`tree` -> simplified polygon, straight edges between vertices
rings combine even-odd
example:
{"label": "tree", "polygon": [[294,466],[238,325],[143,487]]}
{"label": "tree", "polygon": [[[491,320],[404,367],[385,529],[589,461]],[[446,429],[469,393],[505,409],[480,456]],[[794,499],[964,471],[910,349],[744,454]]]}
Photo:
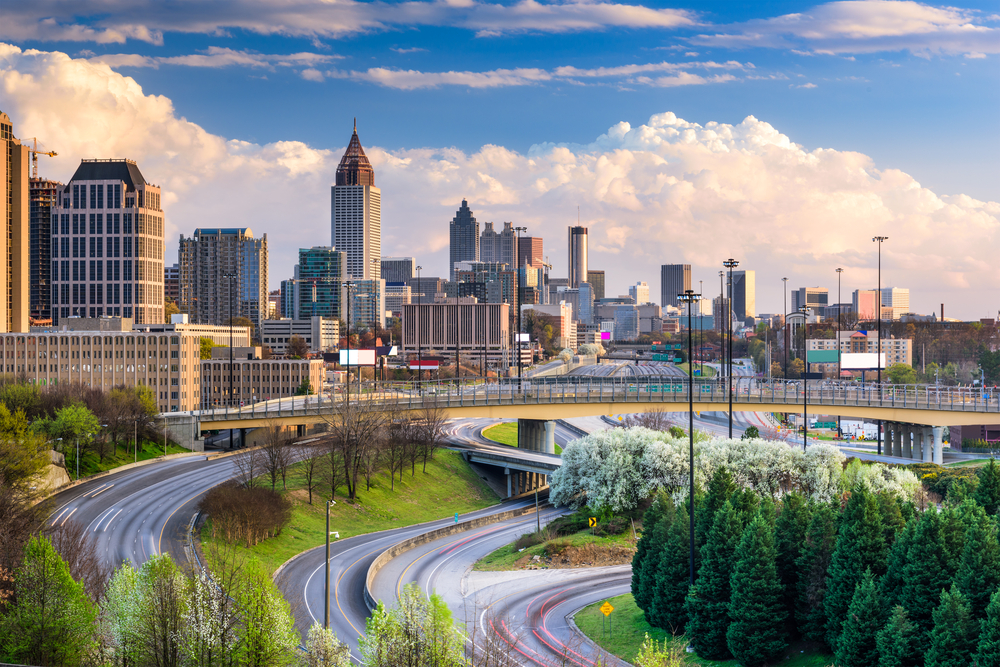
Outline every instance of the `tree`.
{"label": "tree", "polygon": [[0,648],[14,660],[25,664],[44,665],[79,664],[93,643],[92,626],[97,615],[81,584],[73,580],[67,565],[45,537],[33,536],[27,543],[22,564],[14,576],[15,598],[4,619],[7,633],[0,629]]}
{"label": "tree", "polygon": [[826,574],[837,541],[836,524],[836,517],[831,506],[824,503],[817,506],[813,511],[799,555],[795,562],[798,573],[796,596],[796,616],[797,626],[803,638],[809,641],[821,642],[825,641],[825,631],[826,617],[824,610],[824,601],[826,589]]}
{"label": "tree", "polygon": [[888,377],[889,382],[893,384],[917,384],[917,377],[915,371],[909,364],[901,363],[895,363],[884,370]]}
{"label": "tree", "polygon": [[987,517],[971,524],[966,534],[965,542],[959,567],[955,577],[955,583],[968,601],[972,617],[977,620],[985,617],[991,594],[1000,586],[1000,545],[996,523]]}
{"label": "tree", "polygon": [[397,606],[388,610],[380,602],[366,623],[366,635],[359,640],[363,666],[370,667],[458,667],[466,664],[462,649],[464,640],[457,630],[448,607],[437,594],[424,595],[416,584],[408,584],[402,589]]}
{"label": "tree", "polygon": [[696,521],[696,546],[700,547],[704,545],[712,528],[716,514],[737,489],[736,485],[728,468],[724,465],[718,467],[713,474],[709,482],[706,494],[697,514]]}
{"label": "tree", "polygon": [[652,587],[644,576],[644,566],[647,558],[657,558],[663,542],[658,545],[652,545],[655,534],[658,540],[662,540],[664,536],[662,532],[656,533],[655,528],[665,514],[669,513],[671,523],[674,510],[672,498],[664,493],[658,493],[653,502],[642,517],[642,532],[637,544],[632,564],[631,588],[634,600],[639,608],[645,611],[649,609],[652,592]]}
{"label": "tree", "polygon": [[741,436],[740,440],[750,440],[760,438],[759,430],[756,426],[750,425]]}
{"label": "tree", "polygon": [[137,647],[141,664],[153,664],[163,667],[175,667],[180,664],[180,650],[178,635],[182,627],[186,606],[184,577],[168,554],[155,554],[143,564],[139,571],[136,595],[138,602],[138,613],[134,614],[132,621],[138,628],[138,638]]}
{"label": "tree", "polygon": [[869,667],[878,663],[877,634],[886,621],[876,581],[868,569],[856,589],[847,613],[836,654],[837,667]]}
{"label": "tree", "polygon": [[655,578],[655,586],[648,616],[651,624],[664,629],[675,635],[683,633],[687,618],[684,602],[689,587],[690,569],[690,527],[688,513],[683,505],[677,509],[676,517],[668,530],[660,556]]}
{"label": "tree", "polygon": [[216,346],[213,340],[207,337],[200,337],[200,360],[209,360],[212,356],[212,349]]}
{"label": "tree", "polygon": [[266,667],[292,664],[300,639],[288,604],[263,566],[256,559],[245,563],[237,590],[233,593],[241,620],[238,630],[239,643],[235,650],[236,662],[251,667]]}
{"label": "tree", "polygon": [[223,662],[230,657],[237,643],[237,639],[235,631],[236,617],[231,599],[226,594],[226,589],[214,580],[206,570],[202,568],[189,580],[186,592],[185,611],[180,630],[177,635],[177,642],[186,664],[197,665],[210,665]]}
{"label": "tree", "polygon": [[332,630],[325,628],[317,621],[309,629],[306,642],[307,658],[303,661],[304,667],[348,667],[352,664],[349,647],[338,639],[336,635]]}
{"label": "tree", "polygon": [[918,628],[917,641],[921,651],[927,651],[929,635],[933,627],[933,611],[938,604],[942,589],[949,587],[951,582],[944,542],[940,532],[941,522],[940,513],[930,508],[923,513],[917,521],[903,571],[903,580],[900,596],[900,604],[905,607],[911,619]]}
{"label": "tree", "polygon": [[978,471],[979,483],[973,496],[976,501],[990,516],[996,516],[1000,505],[1000,468],[997,464],[995,459],[991,458],[988,463]]}
{"label": "tree", "polygon": [[731,579],[731,600],[729,606],[730,625],[726,632],[727,646],[734,657],[742,664],[748,667],[755,667],[766,664],[781,654],[787,647],[787,638],[784,627],[786,612],[782,603],[782,589],[776,566],[777,553],[774,544],[773,528],[765,517],[759,515],[747,527],[741,538]]}
{"label": "tree", "polygon": [[729,624],[729,606],[731,595],[731,579],[735,562],[734,555],[739,544],[744,526],[740,513],[727,500],[716,514],[711,531],[701,551],[701,557],[695,585],[684,601],[689,620],[686,629],[686,633],[699,656],[715,660],[728,659],[731,653],[726,640],[726,630]]}
{"label": "tree", "polygon": [[915,641],[916,628],[913,623],[909,621],[906,610],[898,605],[892,608],[888,621],[882,629],[878,631],[876,639],[876,647],[879,658],[877,667],[918,667],[921,663],[922,656],[918,651]]}
{"label": "tree", "polygon": [[976,667],[1000,667],[1000,591],[996,591],[991,595],[985,618],[982,622],[975,659]]}
{"label": "tree", "polygon": [[164,321],[166,324],[170,324],[172,320],[172,316],[181,313],[178,306],[172,299],[166,298],[164,300]]}
{"label": "tree", "polygon": [[777,566],[782,582],[784,603],[789,614],[794,613],[799,571],[796,567],[796,561],[799,556],[801,547],[805,541],[810,521],[810,507],[802,494],[795,492],[784,495],[782,501],[781,510],[775,523],[775,542],[777,553]]}
{"label": "tree", "polygon": [[280,423],[269,419],[264,429],[264,444],[262,448],[265,473],[269,476],[271,484],[271,491],[275,490],[277,478],[281,477],[283,481],[283,488],[285,488],[286,471],[292,460],[289,442],[284,436]]}
{"label": "tree", "polygon": [[299,386],[296,390],[295,395],[300,396],[305,396],[312,395],[315,393],[311,384],[310,380],[308,378],[304,378]]}
{"label": "tree", "polygon": [[788,364],[788,378],[793,379],[800,378],[804,370],[804,362],[800,359],[796,358],[791,360]]}
{"label": "tree", "polygon": [[73,404],[62,408],[57,411],[54,418],[49,424],[49,435],[53,438],[62,438],[64,447],[71,448],[78,441],[83,452],[94,434],[100,430],[100,422],[94,414],[85,406],[81,404]]}
{"label": "tree", "polygon": [[660,559],[664,550],[668,533],[675,520],[676,511],[668,495],[666,502],[658,516],[655,525],[647,527],[648,521],[644,521],[644,540],[648,537],[643,557],[639,565],[639,572],[633,572],[633,591],[637,606],[645,612],[648,622],[653,623],[653,616],[652,605]]}
{"label": "tree", "polygon": [[913,519],[909,521],[892,546],[885,574],[880,585],[880,591],[883,601],[888,609],[901,603],[904,573],[915,531],[917,520]]}
{"label": "tree", "polygon": [[771,363],[771,377],[778,379],[785,377],[780,363],[776,361]]}
{"label": "tree", "polygon": [[297,335],[292,335],[287,342],[286,354],[286,358],[293,359],[303,359],[307,358],[310,351],[305,339]]}
{"label": "tree", "polygon": [[29,493],[36,475],[42,471],[49,462],[47,445],[42,437],[28,430],[28,425],[23,411],[19,410],[12,414],[5,404],[0,403],[0,488],[7,487],[21,493]]}
{"label": "tree", "polygon": [[941,603],[933,612],[934,625],[930,638],[930,646],[926,656],[925,667],[966,667],[971,664],[971,657],[976,648],[978,633],[977,625],[971,616],[968,604],[965,598],[954,584],[949,591],[941,591]]}
{"label": "tree", "polygon": [[319,487],[321,483],[322,469],[322,455],[312,450],[302,463],[303,484],[308,494],[308,503],[312,506],[313,494]]}

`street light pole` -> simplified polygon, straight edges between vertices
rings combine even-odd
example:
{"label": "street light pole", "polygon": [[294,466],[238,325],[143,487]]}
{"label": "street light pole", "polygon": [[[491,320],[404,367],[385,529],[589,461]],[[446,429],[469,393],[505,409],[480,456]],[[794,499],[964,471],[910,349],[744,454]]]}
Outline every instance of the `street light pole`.
{"label": "street light pole", "polygon": [[689,416],[689,546],[689,582],[693,587],[695,579],[695,542],[694,528],[695,524],[694,517],[695,512],[694,497],[694,446],[693,374],[690,361],[693,352],[692,335],[692,323],[691,306],[701,297],[689,289],[678,295],[678,300],[687,305],[688,315],[688,342],[689,376],[688,380]]}
{"label": "street light pole", "polygon": [[727,309],[727,317],[729,324],[727,333],[728,337],[728,369],[727,376],[729,407],[728,424],[729,438],[733,438],[733,412],[732,408],[733,398],[733,385],[732,381],[733,367],[733,323],[732,319],[733,311],[733,287],[732,272],[734,267],[738,266],[739,262],[733,258],[729,258],[723,262],[724,266],[729,269],[729,305]]}
{"label": "street light pole", "polygon": [[[841,365],[841,338],[842,326],[841,317],[842,313],[841,290],[841,279],[844,269],[839,267],[835,270],[838,274],[838,322],[836,342],[836,348],[838,357],[837,370],[837,383],[841,381],[842,366]],[[838,437],[842,437],[841,420],[841,416],[838,415]]]}
{"label": "street light pole", "polygon": [[326,529],[325,552],[325,582],[324,589],[325,593],[324,608],[324,628],[329,629],[330,625],[330,505],[331,501],[326,501]]}
{"label": "street light pole", "polygon": [[[230,361],[229,368],[230,372],[229,385],[229,401],[230,407],[234,404],[234,399],[233,393],[234,389],[234,289],[233,283],[237,275],[232,272],[228,272],[222,275],[227,280],[230,294],[229,323],[229,351]],[[234,449],[234,431],[231,427],[229,430],[229,445],[230,449]]]}
{"label": "street light pole", "polygon": [[787,307],[787,277],[783,277],[781,280],[783,281],[784,293],[783,319],[784,339],[784,370],[783,375],[787,380],[788,370],[788,361],[789,333],[787,319],[788,312]]}
{"label": "street light pole", "polygon": [[[878,243],[878,288],[876,296],[877,312],[877,333],[876,350],[877,372],[877,380],[879,387],[879,396],[880,402],[882,397],[881,372],[881,358],[882,342],[881,319],[882,302],[881,287],[881,248],[882,242],[887,240],[888,236],[875,236],[872,241]],[[877,437],[877,453],[881,456],[882,450],[882,421],[880,418]]]}
{"label": "street light pole", "polygon": [[[809,368],[807,358],[807,351],[804,350],[803,393],[803,451],[806,452],[807,440],[808,423],[807,412],[807,404],[808,372]],[[803,317],[804,334],[803,339],[805,342],[806,326],[806,319],[808,311],[808,306],[802,305],[799,310]]]}
{"label": "street light pole", "polygon": [[522,369],[521,338],[521,321],[520,310],[519,287],[519,268],[518,264],[519,244],[519,236],[522,231],[527,231],[527,227],[514,227],[516,235],[516,243],[514,255],[515,273],[515,282],[514,297],[516,309],[515,316],[517,319],[516,350],[518,357],[518,374],[519,388],[521,383]]}
{"label": "street light pole", "polygon": [[[344,282],[347,292],[347,322],[346,320],[347,335],[346,339],[347,345],[345,380],[345,396],[349,406],[349,402],[350,378],[349,377],[351,344],[350,338],[351,332],[351,315],[350,311],[351,305],[351,289],[355,283],[349,280]],[[360,399],[360,378],[359,380],[359,401]]]}
{"label": "street light pole", "polygon": [[417,266],[416,270],[418,274],[418,308],[416,322],[418,353],[418,381],[422,380],[422,356],[421,337],[422,293],[423,288],[420,276],[422,270],[422,266]]}

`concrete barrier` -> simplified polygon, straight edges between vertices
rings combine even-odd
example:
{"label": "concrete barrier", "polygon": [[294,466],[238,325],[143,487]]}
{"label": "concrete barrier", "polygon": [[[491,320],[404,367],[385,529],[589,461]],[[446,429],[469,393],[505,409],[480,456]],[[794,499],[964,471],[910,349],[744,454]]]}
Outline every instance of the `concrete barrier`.
{"label": "concrete barrier", "polygon": [[364,589],[364,596],[366,605],[371,613],[377,606],[377,602],[371,593],[371,586],[378,571],[393,558],[412,549],[442,537],[457,534],[510,519],[536,513],[534,506],[498,513],[476,518],[441,528],[401,541],[379,554],[370,566],[367,572]]}

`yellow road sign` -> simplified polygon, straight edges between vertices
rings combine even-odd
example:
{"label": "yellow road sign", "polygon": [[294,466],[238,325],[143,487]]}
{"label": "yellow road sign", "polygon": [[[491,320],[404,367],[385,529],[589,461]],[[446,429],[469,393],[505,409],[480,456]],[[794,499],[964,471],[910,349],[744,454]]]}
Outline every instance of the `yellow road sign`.
{"label": "yellow road sign", "polygon": [[589,520],[589,527],[594,528],[592,527],[596,527],[597,521],[596,517],[590,517]]}
{"label": "yellow road sign", "polygon": [[607,618],[614,609],[614,607],[610,603],[606,601],[600,608],[600,610]]}

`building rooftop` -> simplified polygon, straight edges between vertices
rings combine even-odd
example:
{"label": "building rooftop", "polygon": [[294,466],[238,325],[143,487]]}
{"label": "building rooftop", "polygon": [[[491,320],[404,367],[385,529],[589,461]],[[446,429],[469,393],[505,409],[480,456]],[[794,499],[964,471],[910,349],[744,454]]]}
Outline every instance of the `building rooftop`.
{"label": "building rooftop", "polygon": [[249,238],[253,238],[253,231],[249,228],[197,228],[194,233],[194,236],[214,236],[237,235],[241,235]]}
{"label": "building rooftop", "polygon": [[374,186],[374,171],[361,145],[357,132],[355,119],[353,134],[336,172],[336,185],[355,185]]}
{"label": "building rooftop", "polygon": [[[126,159],[98,159],[88,160],[84,159],[80,164],[70,181],[93,180],[116,180],[126,182],[126,191],[134,191],[138,185],[146,185],[147,183],[141,173],[135,161]],[[65,191],[69,190],[68,184]]]}

